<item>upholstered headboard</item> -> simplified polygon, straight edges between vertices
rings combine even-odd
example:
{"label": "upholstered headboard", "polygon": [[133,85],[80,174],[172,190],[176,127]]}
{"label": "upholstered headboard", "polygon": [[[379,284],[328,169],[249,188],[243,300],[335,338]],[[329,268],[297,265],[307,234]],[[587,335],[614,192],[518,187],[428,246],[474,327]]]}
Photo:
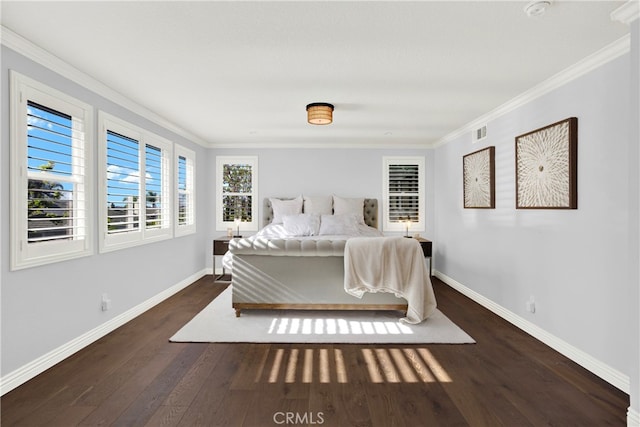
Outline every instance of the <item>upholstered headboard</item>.
{"label": "upholstered headboard", "polygon": [[[378,229],[378,203],[377,199],[371,199],[365,198],[364,201],[363,212],[365,224]],[[266,225],[272,222],[273,216],[273,209],[269,198],[264,198],[263,214],[263,225]],[[285,200],[292,198],[278,198]]]}

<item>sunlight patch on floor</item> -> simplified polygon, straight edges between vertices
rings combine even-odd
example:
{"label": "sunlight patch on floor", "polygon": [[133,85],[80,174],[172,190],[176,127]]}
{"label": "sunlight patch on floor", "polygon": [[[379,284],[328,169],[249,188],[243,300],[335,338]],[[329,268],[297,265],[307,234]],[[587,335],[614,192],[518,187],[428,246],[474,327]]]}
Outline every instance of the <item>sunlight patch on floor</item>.
{"label": "sunlight patch on floor", "polygon": [[315,383],[328,384],[333,383],[344,384],[349,382],[349,364],[363,364],[367,370],[369,383],[450,383],[452,379],[430,350],[424,347],[400,347],[396,346],[368,347],[360,349],[360,357],[347,361],[342,349],[330,346],[314,348],[272,348],[266,351],[261,363],[253,368],[259,371],[254,380],[259,383],[265,374],[267,383],[299,383],[308,384]]}
{"label": "sunlight patch on floor", "polygon": [[370,381],[374,383],[407,383],[452,382],[450,377],[428,349],[424,348],[384,348],[371,349],[367,348],[361,350],[364,359],[367,367]]}
{"label": "sunlight patch on floor", "polygon": [[350,334],[357,335],[392,335],[413,334],[411,328],[401,323],[392,321],[356,321],[339,318],[290,318],[273,318],[267,332],[268,334],[283,335],[346,335]]}
{"label": "sunlight patch on floor", "polygon": [[[348,378],[343,355],[342,350],[325,348],[315,349],[306,349],[302,351],[298,349],[292,349],[288,351],[282,348],[278,348],[275,352],[268,377],[268,383],[278,383],[282,381],[285,383],[313,383],[314,380],[320,383],[348,383]],[[281,378],[281,371],[283,371],[283,378]],[[256,382],[260,379],[256,376]]]}

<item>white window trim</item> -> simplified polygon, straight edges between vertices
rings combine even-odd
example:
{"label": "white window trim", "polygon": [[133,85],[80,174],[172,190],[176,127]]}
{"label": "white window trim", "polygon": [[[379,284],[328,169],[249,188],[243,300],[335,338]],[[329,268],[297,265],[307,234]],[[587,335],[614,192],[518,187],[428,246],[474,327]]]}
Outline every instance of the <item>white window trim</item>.
{"label": "white window trim", "polygon": [[[174,235],[177,237],[196,233],[196,183],[195,179],[196,173],[196,161],[195,152],[175,143],[174,150],[174,192],[174,213]],[[191,188],[186,189],[191,195],[191,213],[186,224],[178,224],[179,210],[179,193],[178,186],[179,157],[183,157],[187,159],[187,186]]]}
{"label": "white window trim", "polygon": [[425,158],[421,156],[383,156],[383,231],[405,232],[405,224],[401,222],[391,222],[389,218],[388,201],[389,203],[389,166],[405,164],[418,165],[419,169],[419,188],[418,192],[419,204],[419,222],[412,222],[409,232],[421,232],[425,231],[425,196]]}
{"label": "white window trim", "polygon": [[[173,193],[171,185],[173,181],[173,143],[161,137],[103,111],[98,111],[98,124],[99,134],[98,141],[99,153],[98,157],[99,195],[99,250],[102,253],[136,246],[167,239],[173,238],[173,223],[172,219]],[[162,227],[157,229],[147,229],[145,220],[146,216],[146,203],[140,203],[140,225],[137,231],[115,234],[108,234],[107,214],[108,210],[107,195],[107,130],[118,133],[137,140],[140,145],[140,166],[142,172],[145,164],[145,148],[147,144],[163,149],[163,158],[162,163],[166,173],[163,178],[163,218]],[[146,200],[146,192],[144,180],[141,180],[139,200]]]}
{"label": "white window trim", "polygon": [[252,168],[252,222],[243,222],[240,226],[240,232],[244,231],[256,231],[259,229],[258,190],[258,156],[216,156],[216,180],[215,184],[216,190],[216,230],[221,231],[231,227],[235,233],[236,227],[233,221],[223,221],[223,212],[221,208],[223,204],[222,185],[223,180],[222,173],[224,164],[250,164]]}
{"label": "white window trim", "polygon": [[[11,271],[93,255],[93,220],[94,215],[92,193],[93,159],[92,147],[93,129],[93,107],[70,96],[14,71],[10,69],[10,140],[11,156],[10,175],[11,189],[10,193],[11,249]],[[44,242],[31,246],[27,242],[28,221],[26,216],[28,179],[27,168],[27,104],[29,100],[63,111],[71,115],[82,119],[84,127],[84,162],[85,172],[83,177],[85,212],[85,234],[83,239],[55,242]]]}

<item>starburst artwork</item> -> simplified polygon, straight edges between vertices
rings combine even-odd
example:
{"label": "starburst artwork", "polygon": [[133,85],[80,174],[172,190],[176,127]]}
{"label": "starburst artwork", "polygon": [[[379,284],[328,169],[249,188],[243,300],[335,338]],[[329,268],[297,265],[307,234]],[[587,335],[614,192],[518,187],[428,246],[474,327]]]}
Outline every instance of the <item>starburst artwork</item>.
{"label": "starburst artwork", "polygon": [[492,146],[487,148],[468,154],[463,157],[463,176],[464,208],[495,208],[495,147]]}
{"label": "starburst artwork", "polygon": [[517,137],[516,138],[516,208],[521,209],[534,208],[559,209],[577,209],[577,118],[573,117]]}

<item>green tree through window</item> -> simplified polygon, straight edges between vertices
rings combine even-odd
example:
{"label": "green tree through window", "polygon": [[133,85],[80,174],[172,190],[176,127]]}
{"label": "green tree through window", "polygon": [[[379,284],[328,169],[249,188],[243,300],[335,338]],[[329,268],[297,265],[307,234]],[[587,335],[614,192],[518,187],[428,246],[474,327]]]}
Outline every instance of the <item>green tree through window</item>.
{"label": "green tree through window", "polygon": [[223,169],[223,220],[233,222],[237,217],[243,221],[251,221],[252,217],[252,166],[247,164],[224,164]]}
{"label": "green tree through window", "polygon": [[[65,189],[63,185],[59,182],[45,180],[29,179],[28,182],[28,241],[40,241],[67,236],[71,237],[70,227],[66,228],[65,219],[69,220],[70,215],[69,208],[70,204],[68,200],[62,200]],[[38,169],[45,171],[52,171],[55,167],[55,163],[49,160],[47,163],[39,166]]]}

